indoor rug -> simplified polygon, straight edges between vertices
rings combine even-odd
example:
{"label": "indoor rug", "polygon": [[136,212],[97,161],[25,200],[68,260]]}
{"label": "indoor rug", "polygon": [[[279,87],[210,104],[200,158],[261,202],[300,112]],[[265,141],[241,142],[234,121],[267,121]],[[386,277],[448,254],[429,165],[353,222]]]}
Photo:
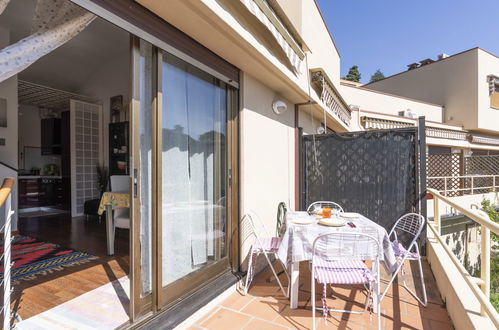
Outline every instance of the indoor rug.
{"label": "indoor rug", "polygon": [[[72,266],[84,263],[99,258],[84,252],[78,251],[55,244],[46,242],[35,238],[18,236],[14,238],[12,243],[11,258],[13,262],[11,278],[13,281],[22,280],[30,280],[36,278],[40,275],[45,275],[55,271],[62,270],[66,267]],[[3,279],[3,261],[0,267],[0,280]],[[3,254],[3,241],[0,247],[0,254]]]}
{"label": "indoor rug", "polygon": [[129,278],[126,276],[114,281],[113,281],[64,303],[49,310],[22,321],[16,324],[16,329],[21,330],[66,330],[70,329],[85,330],[109,330],[118,328],[128,321],[130,283]]}

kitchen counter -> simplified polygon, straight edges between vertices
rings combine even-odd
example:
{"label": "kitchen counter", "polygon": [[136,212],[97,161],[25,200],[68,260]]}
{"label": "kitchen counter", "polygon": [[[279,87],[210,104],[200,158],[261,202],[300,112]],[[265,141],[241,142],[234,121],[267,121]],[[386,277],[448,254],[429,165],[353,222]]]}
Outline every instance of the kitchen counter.
{"label": "kitchen counter", "polygon": [[54,179],[62,179],[62,176],[56,176],[38,175],[20,175],[19,174],[18,179]]}

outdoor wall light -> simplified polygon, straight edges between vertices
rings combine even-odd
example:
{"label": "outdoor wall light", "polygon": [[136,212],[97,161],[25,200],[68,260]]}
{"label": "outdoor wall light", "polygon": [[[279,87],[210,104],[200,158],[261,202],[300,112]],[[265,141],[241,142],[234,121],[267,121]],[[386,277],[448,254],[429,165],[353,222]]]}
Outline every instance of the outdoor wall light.
{"label": "outdoor wall light", "polygon": [[287,110],[287,105],[284,101],[280,100],[274,100],[272,104],[272,108],[275,114],[279,115],[283,113]]}
{"label": "outdoor wall light", "polygon": [[324,134],[326,131],[324,126],[318,126],[316,129],[317,134]]}

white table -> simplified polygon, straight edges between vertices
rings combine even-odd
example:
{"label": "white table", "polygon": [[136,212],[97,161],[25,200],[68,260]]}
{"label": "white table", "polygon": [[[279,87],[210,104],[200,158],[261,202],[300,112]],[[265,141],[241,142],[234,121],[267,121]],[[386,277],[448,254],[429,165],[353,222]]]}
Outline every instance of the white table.
{"label": "white table", "polygon": [[278,251],[278,257],[287,267],[291,278],[290,289],[290,307],[295,310],[298,306],[299,267],[300,261],[308,261],[312,259],[312,246],[315,239],[320,235],[332,232],[359,233],[368,231],[378,233],[378,240],[383,248],[383,255],[379,258],[388,273],[395,271],[397,265],[396,258],[387,233],[385,229],[372,221],[361,215],[357,219],[351,220],[345,219],[346,222],[352,221],[356,225],[356,229],[347,225],[342,227],[329,227],[320,225],[316,223],[307,225],[295,224],[291,220],[298,219],[316,219],[316,216],[311,216],[306,212],[288,212],[286,215],[286,230],[282,242]]}

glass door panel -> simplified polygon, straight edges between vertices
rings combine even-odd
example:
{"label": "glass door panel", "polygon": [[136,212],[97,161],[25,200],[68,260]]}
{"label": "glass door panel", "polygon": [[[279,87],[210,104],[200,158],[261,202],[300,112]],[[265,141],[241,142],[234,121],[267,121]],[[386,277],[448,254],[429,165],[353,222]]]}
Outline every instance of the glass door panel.
{"label": "glass door panel", "polygon": [[161,174],[160,237],[160,275],[158,280],[163,288],[160,299],[160,306],[168,305],[188,293],[228,267],[226,242],[227,222],[226,200],[227,154],[227,88],[226,84],[180,59],[169,54],[163,53],[160,72],[161,112],[160,152]]}

